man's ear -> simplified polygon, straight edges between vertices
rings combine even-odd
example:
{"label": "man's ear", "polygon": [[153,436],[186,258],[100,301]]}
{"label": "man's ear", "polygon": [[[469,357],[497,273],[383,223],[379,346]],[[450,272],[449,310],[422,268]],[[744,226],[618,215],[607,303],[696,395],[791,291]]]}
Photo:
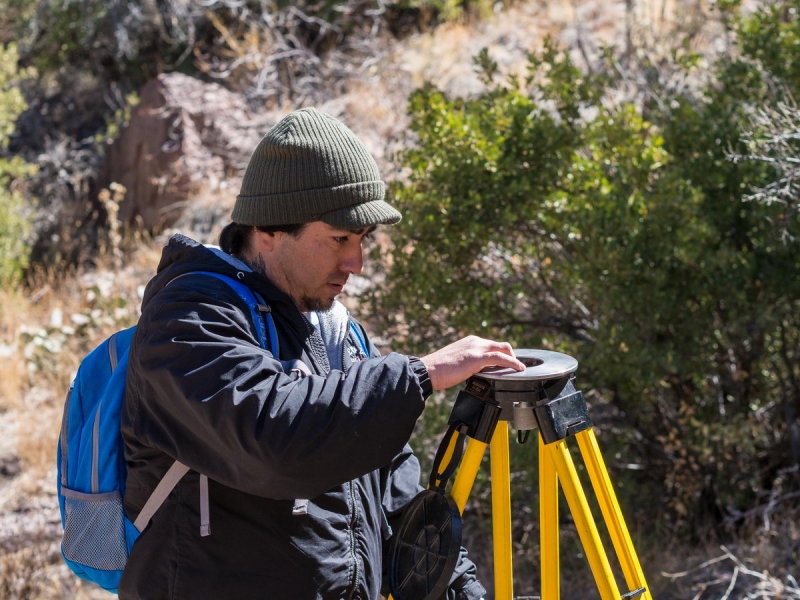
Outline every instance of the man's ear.
{"label": "man's ear", "polygon": [[277,236],[283,232],[264,232],[254,228],[253,232],[250,239],[250,251],[255,254],[267,254],[273,251],[277,241]]}

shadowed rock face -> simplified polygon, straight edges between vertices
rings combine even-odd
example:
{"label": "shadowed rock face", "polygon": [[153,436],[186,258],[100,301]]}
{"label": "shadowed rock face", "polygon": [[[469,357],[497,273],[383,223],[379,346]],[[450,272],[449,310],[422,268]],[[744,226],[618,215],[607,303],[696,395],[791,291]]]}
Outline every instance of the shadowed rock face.
{"label": "shadowed rock face", "polygon": [[141,101],[134,110],[128,125],[109,149],[99,181],[99,190],[115,182],[125,187],[125,196],[120,205],[119,218],[124,223],[135,223],[149,231],[157,231],[175,223],[200,188],[214,185],[230,176],[245,163],[261,129],[241,97],[214,83],[206,83],[179,73],[162,74],[146,84],[140,92]]}

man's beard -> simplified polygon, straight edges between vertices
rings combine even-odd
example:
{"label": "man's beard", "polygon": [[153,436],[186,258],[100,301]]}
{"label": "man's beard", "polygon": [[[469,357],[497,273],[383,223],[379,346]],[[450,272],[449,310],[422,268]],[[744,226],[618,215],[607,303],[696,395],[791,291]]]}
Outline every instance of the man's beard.
{"label": "man's beard", "polygon": [[302,299],[302,304],[306,312],[307,311],[317,311],[324,312],[331,309],[335,299],[326,300],[321,298],[315,298],[304,296]]}

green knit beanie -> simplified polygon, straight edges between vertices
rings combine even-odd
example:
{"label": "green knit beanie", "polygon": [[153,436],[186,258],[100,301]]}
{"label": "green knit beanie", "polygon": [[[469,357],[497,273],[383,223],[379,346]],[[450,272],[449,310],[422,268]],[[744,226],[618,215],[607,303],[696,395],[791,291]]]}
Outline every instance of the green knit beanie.
{"label": "green knit beanie", "polygon": [[400,213],[384,201],[385,187],[375,161],[357,137],[340,121],[313,108],[305,108],[289,114],[268,131],[256,148],[248,164],[231,218],[235,223],[260,226],[297,224],[320,220],[340,229],[357,229],[378,224],[396,224],[401,218]]}

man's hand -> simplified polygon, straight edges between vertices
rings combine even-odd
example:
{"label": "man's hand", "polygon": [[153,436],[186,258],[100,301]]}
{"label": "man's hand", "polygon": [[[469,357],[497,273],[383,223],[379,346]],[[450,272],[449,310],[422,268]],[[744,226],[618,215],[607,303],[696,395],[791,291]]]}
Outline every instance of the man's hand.
{"label": "man's hand", "polygon": [[475,336],[469,336],[421,358],[427,369],[434,390],[446,389],[464,381],[472,375],[489,366],[507,367],[520,371],[525,369],[525,365],[515,358],[511,346],[507,343],[503,343],[485,339]]}

